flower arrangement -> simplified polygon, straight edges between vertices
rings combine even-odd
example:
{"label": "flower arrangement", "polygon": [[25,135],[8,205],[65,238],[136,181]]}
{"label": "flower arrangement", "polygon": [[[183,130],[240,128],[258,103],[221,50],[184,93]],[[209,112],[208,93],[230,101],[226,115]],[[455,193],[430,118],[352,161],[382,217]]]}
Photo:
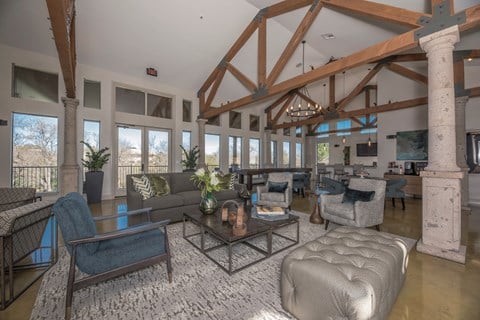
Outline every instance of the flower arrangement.
{"label": "flower arrangement", "polygon": [[218,172],[210,172],[208,169],[200,168],[192,175],[191,179],[201,190],[202,197],[206,196],[210,193],[221,190],[221,185],[219,177],[220,173]]}

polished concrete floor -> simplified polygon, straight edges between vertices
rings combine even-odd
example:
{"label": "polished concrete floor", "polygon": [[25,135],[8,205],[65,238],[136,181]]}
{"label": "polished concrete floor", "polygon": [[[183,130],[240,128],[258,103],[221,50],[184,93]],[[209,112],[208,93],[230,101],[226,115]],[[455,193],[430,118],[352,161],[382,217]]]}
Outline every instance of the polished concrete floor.
{"label": "polished concrete floor", "polygon": [[[388,319],[392,320],[421,319],[433,319],[437,320],[450,319],[480,319],[480,208],[473,207],[470,215],[464,217],[463,221],[468,222],[463,225],[462,236],[463,243],[468,237],[467,250],[467,261],[464,265],[416,252],[416,250],[412,250],[409,257],[409,265],[406,280]],[[382,231],[393,233],[416,239],[421,237],[421,221],[422,201],[418,199],[406,199],[406,211],[401,210],[400,202],[394,209],[390,201],[386,201],[385,214],[385,220],[381,227]],[[0,320],[6,320],[29,319],[41,281],[38,281],[5,310],[0,312]],[[124,209],[125,198],[105,202],[91,207],[95,215],[106,215]],[[292,209],[310,214],[313,204],[313,198],[303,198],[295,195]],[[100,226],[103,230],[107,231],[115,228],[117,224]]]}

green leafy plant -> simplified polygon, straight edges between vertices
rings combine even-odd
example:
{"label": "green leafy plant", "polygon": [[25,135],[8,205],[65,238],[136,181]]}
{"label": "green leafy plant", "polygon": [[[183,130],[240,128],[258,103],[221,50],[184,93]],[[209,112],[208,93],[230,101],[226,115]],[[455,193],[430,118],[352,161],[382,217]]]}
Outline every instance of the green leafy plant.
{"label": "green leafy plant", "polygon": [[181,161],[181,162],[187,170],[195,169],[197,165],[197,160],[199,159],[199,155],[200,151],[198,145],[193,148],[187,151],[181,144],[180,146],[186,158]]}
{"label": "green leafy plant", "polygon": [[199,168],[191,177],[191,179],[200,190],[201,188],[201,194],[203,198],[209,193],[218,191],[222,189],[220,178],[219,179],[220,173],[218,172],[211,172],[203,168]]}
{"label": "green leafy plant", "polygon": [[84,141],[79,141],[86,146],[88,150],[85,155],[86,159],[81,159],[83,165],[90,171],[101,171],[104,165],[108,162],[111,155],[110,153],[105,153],[110,149],[107,147],[97,150],[88,143]]}

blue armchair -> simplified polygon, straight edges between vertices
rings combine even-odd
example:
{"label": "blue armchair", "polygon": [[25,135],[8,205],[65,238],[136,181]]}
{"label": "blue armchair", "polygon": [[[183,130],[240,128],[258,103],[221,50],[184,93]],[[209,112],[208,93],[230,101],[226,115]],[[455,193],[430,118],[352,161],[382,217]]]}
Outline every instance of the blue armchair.
{"label": "blue armchair", "polygon": [[[168,220],[155,223],[149,223],[131,227],[121,230],[101,234],[97,234],[95,221],[135,215],[140,213],[149,215],[150,208],[137,210],[121,214],[93,218],[87,203],[79,193],[70,193],[56,201],[52,209],[57,220],[64,239],[65,245],[71,257],[67,288],[66,299],[65,319],[70,319],[72,304],[73,292],[95,283],[113,278],[148,266],[166,260],[169,283],[172,281],[172,270],[170,252],[166,227]],[[89,276],[75,280],[75,267]]]}
{"label": "blue armchair", "polygon": [[386,193],[385,197],[387,198],[391,198],[393,207],[395,207],[395,198],[400,198],[402,203],[402,210],[405,210],[405,192],[401,189],[407,184],[407,180],[402,178],[398,179],[387,180],[386,187]]}

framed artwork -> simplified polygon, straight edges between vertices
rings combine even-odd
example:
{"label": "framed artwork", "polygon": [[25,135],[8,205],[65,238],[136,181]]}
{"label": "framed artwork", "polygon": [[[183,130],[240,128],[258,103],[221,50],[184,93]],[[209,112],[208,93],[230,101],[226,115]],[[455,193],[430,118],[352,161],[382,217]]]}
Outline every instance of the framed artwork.
{"label": "framed artwork", "polygon": [[396,160],[428,160],[428,130],[418,130],[412,131],[397,132],[396,137],[397,138],[396,153],[397,155]]}

